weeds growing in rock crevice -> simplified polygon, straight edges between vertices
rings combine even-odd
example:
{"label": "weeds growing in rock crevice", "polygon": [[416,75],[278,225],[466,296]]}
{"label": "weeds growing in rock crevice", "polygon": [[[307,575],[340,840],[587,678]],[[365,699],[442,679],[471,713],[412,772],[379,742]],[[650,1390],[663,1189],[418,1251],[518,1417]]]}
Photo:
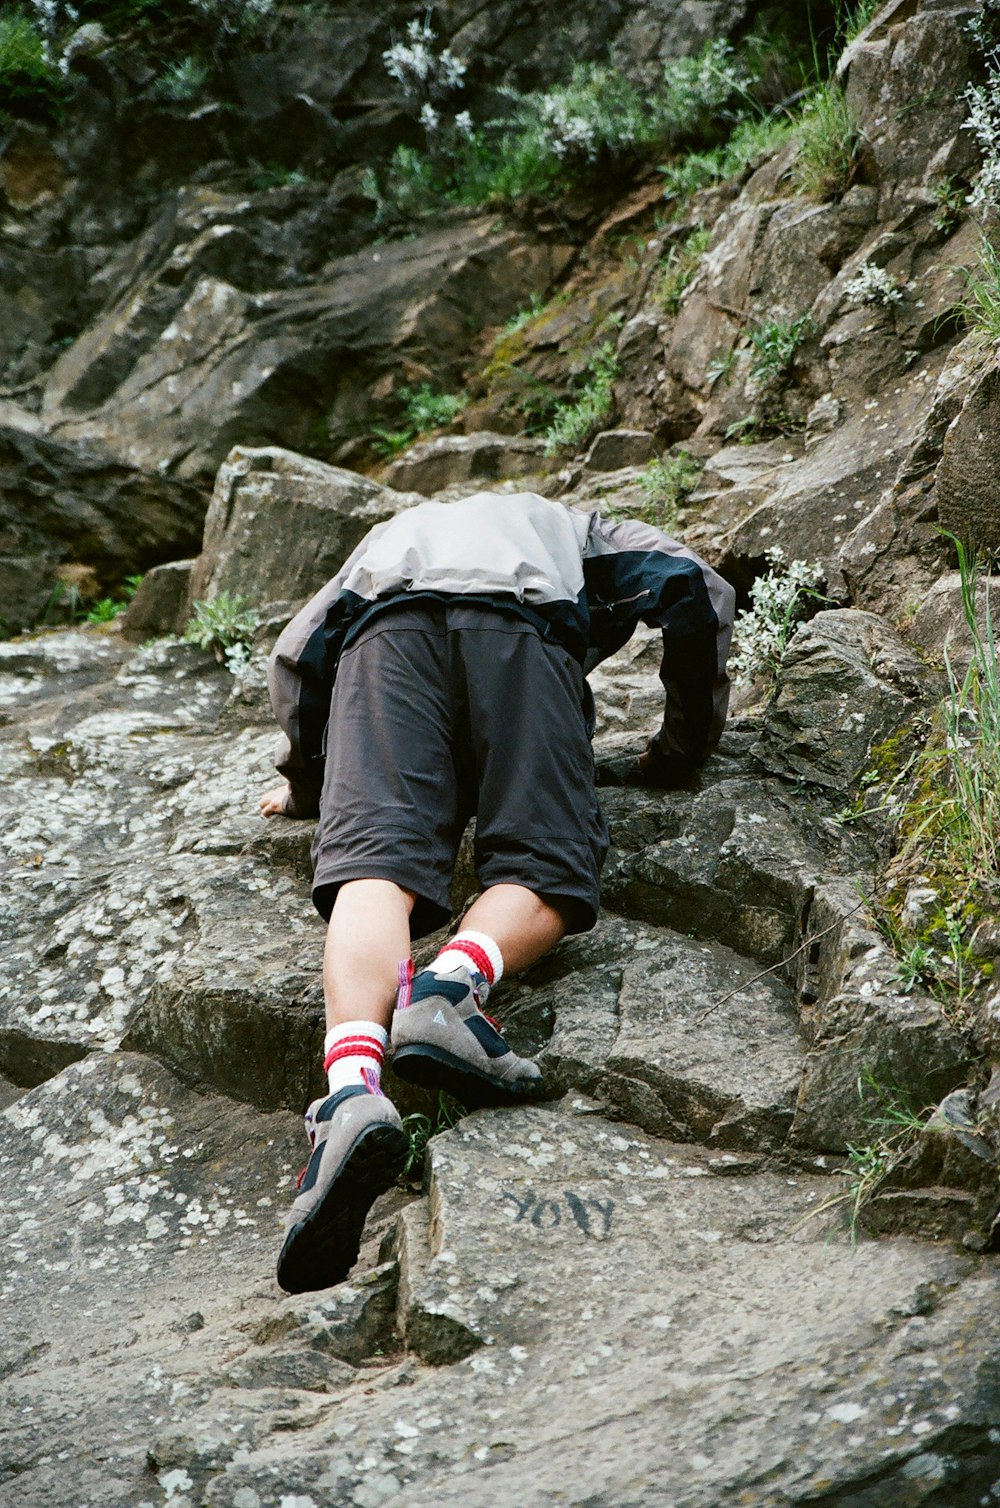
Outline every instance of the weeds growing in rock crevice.
{"label": "weeds growing in rock crevice", "polygon": [[846,1209],[852,1247],[856,1242],[863,1211],[879,1191],[906,1152],[915,1144],[924,1131],[932,1108],[917,1110],[908,1096],[894,1085],[883,1083],[871,1068],[867,1068],[857,1080],[857,1093],[863,1109],[863,1118],[872,1135],[870,1142],[848,1145],[846,1162],[841,1172],[845,1186],[842,1192],[826,1200],[813,1213],[819,1214],[832,1209]]}
{"label": "weeds growing in rock crevice", "polygon": [[697,226],[682,242],[672,245],[662,259],[655,275],[654,296],[668,314],[676,314],[682,298],[697,272],[709,241],[709,232],[703,226]]}
{"label": "weeds growing in rock crevice", "polygon": [[992,974],[992,961],[976,955],[976,929],[995,911],[1000,893],[1000,678],[995,631],[988,597],[980,610],[980,577],[974,559],[959,541],[952,537],[961,573],[964,617],[971,645],[968,668],[961,675],[947,655],[948,693],[925,729],[912,735],[910,749],[880,769],[878,762],[863,778],[856,814],[874,813],[889,817],[895,833],[895,852],[880,881],[874,913],[900,961],[898,983],[904,993],[920,986],[934,995],[953,1016],[966,1020],[969,1003]]}
{"label": "weeds growing in rock crevice", "polygon": [[184,632],[183,639],[213,653],[218,661],[225,664],[234,672],[248,660],[254,634],[260,622],[259,614],[250,606],[247,598],[224,591],[211,600],[200,600],[193,603],[192,616]]}
{"label": "weeds growing in rock crevice", "polygon": [[558,406],[544,435],[546,455],[555,455],[562,451],[579,449],[608,422],[614,410],[613,384],[618,375],[618,363],[613,344],[605,341],[590,357],[582,374],[574,397]]}
{"label": "weeds growing in rock crevice", "polygon": [[409,1142],[407,1159],[399,1178],[401,1183],[420,1180],[427,1146],[432,1137],[444,1131],[452,1129],[467,1113],[464,1107],[447,1094],[441,1092],[432,1116],[421,1112],[414,1112],[403,1117],[402,1126]]}
{"label": "weeds growing in rock crevice", "polygon": [[391,458],[403,450],[422,434],[441,428],[453,422],[466,406],[467,400],[464,395],[439,393],[426,383],[414,389],[403,388],[398,392],[403,404],[403,425],[398,430],[375,426],[371,431],[374,450],[384,458]]}

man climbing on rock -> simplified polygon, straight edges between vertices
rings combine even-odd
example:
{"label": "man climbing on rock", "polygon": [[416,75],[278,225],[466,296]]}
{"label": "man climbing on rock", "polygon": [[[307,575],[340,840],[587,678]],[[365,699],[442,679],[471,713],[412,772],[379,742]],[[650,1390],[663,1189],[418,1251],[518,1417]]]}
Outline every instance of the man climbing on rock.
{"label": "man climbing on rock", "polygon": [[[729,687],[725,671],[734,605],[733,590],[690,550],[638,521],[612,522],[530,494],[479,494],[458,503],[423,503],[372,529],[340,570],[283,630],[268,664],[272,704],[286,736],[276,765],[286,781],[260,801],[263,816],[320,817],[313,842],[315,906],[329,923],[324,958],[327,1094],[308,1107],[306,1125],[313,1149],[291,1212],[278,1264],[278,1282],[290,1293],[322,1288],[344,1279],[356,1259],[371,1203],[397,1178],[409,1150],[398,1112],[380,1088],[381,1069],[390,1044],[397,1078],[452,1094],[468,1109],[517,1103],[539,1094],[538,1065],[515,1054],[481,1007],[504,973],[527,968],[564,936],[594,926],[607,834],[594,783],[592,698],[584,674],[627,641],[639,621],[662,629],[665,716],[638,762],[638,778],[665,786],[685,779],[717,743],[725,719]],[[481,893],[432,964],[412,976],[410,943],[448,922],[450,875],[463,829],[476,816],[475,863]]]}

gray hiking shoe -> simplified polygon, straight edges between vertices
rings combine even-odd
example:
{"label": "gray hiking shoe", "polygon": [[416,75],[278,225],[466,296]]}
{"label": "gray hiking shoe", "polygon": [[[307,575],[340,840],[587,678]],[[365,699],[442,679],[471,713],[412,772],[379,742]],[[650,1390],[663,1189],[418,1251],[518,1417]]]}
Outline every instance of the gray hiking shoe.
{"label": "gray hiking shoe", "polygon": [[480,1011],[477,984],[480,977],[460,966],[444,974],[426,968],[414,976],[410,990],[402,988],[392,1022],[393,1072],[404,1081],[451,1094],[468,1109],[495,1106],[538,1097],[542,1090],[542,1076],[537,1064],[514,1053],[500,1033],[498,1025]]}
{"label": "gray hiking shoe", "polygon": [[312,1103],[306,1113],[306,1127],[313,1149],[286,1225],[286,1236],[277,1263],[277,1281],[287,1293],[300,1293],[329,1287],[345,1278],[356,1261],[366,1217],[376,1198],[392,1184],[405,1165],[410,1145],[392,1101],[359,1085],[348,1087]]}

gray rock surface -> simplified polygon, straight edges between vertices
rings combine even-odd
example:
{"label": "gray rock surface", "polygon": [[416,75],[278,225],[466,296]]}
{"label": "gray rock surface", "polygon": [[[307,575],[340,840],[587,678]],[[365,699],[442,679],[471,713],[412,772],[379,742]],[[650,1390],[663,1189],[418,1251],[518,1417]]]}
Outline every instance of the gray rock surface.
{"label": "gray rock surface", "polygon": [[858,779],[870,765],[872,749],[894,735],[945,687],[930,677],[924,664],[882,618],[851,609],[821,612],[796,631],[786,654],[753,753],[769,771],[816,784],[845,796],[857,789]]}
{"label": "gray rock surface", "polygon": [[[499,1468],[507,1500],[546,1503],[585,1493],[611,1503],[658,1500],[705,1508],[747,1493],[772,1504],[807,1503],[823,1485],[847,1502],[875,1478],[883,1502],[911,1502],[908,1484],[946,1488],[962,1508],[999,1468],[993,1367],[998,1283],[993,1264],[900,1238],[849,1248],[822,1213],[827,1178],[756,1171],[607,1122],[579,1097],[555,1108],[477,1114],[430,1144],[426,1198],[403,1209],[392,1193],[376,1209],[360,1271],[331,1292],[280,1299],[270,1273],[282,1202],[299,1147],[295,1121],[192,1095],[147,1060],[111,1053],[71,1067],[0,1116],[0,1161],[8,1181],[6,1302],[16,1295],[18,1322],[4,1331],[0,1503],[74,1502],[97,1505],[343,1503],[495,1502]],[[376,1233],[395,1227],[394,1257],[378,1265]]]}
{"label": "gray rock surface", "polygon": [[481,490],[486,484],[508,478],[529,475],[545,466],[543,441],[521,436],[500,435],[485,430],[466,435],[444,435],[412,445],[386,468],[385,483],[398,490],[411,490],[427,495],[436,494],[455,484],[468,484],[466,491]]}
{"label": "gray rock surface", "polygon": [[998,417],[1000,413],[1000,379],[992,362],[988,362],[947,432],[937,476],[938,509],[942,525],[968,544],[995,551],[1000,545],[1000,511],[997,504],[996,483],[997,465],[996,440]]}
{"label": "gray rock surface", "polygon": [[[203,258],[233,237],[233,227],[218,222],[154,270],[147,286],[128,290],[128,318],[122,308],[110,308],[52,371],[42,412],[51,431],[68,442],[100,444],[123,463],[205,483],[235,444],[289,443],[305,448],[319,422],[335,445],[367,429],[376,417],[370,388],[402,366],[427,371],[429,363],[444,381],[456,367],[470,326],[511,313],[566,266],[570,252],[533,243],[512,230],[495,230],[492,221],[478,218],[332,261],[318,280],[303,288],[257,292]],[[109,373],[102,390],[93,387],[96,371]],[[183,277],[170,265],[178,256],[184,260]],[[347,387],[340,376],[345,367],[353,374]]]}

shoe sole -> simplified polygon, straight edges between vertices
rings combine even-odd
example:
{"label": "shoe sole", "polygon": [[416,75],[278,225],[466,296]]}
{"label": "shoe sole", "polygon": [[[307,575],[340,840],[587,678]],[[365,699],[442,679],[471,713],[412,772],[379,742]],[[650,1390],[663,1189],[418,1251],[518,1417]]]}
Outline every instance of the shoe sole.
{"label": "shoe sole", "polygon": [[443,1091],[451,1095],[467,1110],[495,1107],[534,1100],[543,1095],[543,1081],[539,1079],[521,1085],[509,1084],[491,1077],[444,1049],[428,1045],[415,1044],[398,1049],[392,1057],[392,1071],[403,1081],[433,1091]]}
{"label": "shoe sole", "polygon": [[393,1184],[404,1168],[409,1151],[409,1139],[401,1129],[388,1125],[376,1125],[365,1130],[350,1149],[338,1173],[309,1215],[290,1229],[283,1244],[277,1263],[277,1281],[285,1292],[294,1294],[325,1289],[345,1279],[357,1260],[365,1221],[374,1201]]}

